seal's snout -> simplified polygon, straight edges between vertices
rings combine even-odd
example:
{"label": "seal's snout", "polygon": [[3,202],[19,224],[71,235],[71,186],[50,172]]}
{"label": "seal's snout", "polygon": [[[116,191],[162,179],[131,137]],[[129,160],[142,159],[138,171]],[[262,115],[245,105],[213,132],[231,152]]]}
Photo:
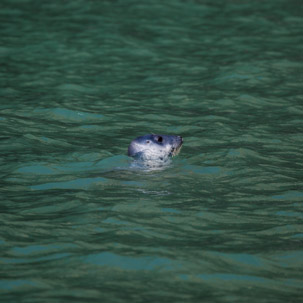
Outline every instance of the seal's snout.
{"label": "seal's snout", "polygon": [[176,136],[176,140],[175,141],[179,148],[180,147],[181,147],[183,143],[183,138],[180,136]]}
{"label": "seal's snout", "polygon": [[172,156],[176,156],[180,151],[183,144],[183,138],[180,136],[175,136],[176,140],[175,141],[174,147],[172,151]]}

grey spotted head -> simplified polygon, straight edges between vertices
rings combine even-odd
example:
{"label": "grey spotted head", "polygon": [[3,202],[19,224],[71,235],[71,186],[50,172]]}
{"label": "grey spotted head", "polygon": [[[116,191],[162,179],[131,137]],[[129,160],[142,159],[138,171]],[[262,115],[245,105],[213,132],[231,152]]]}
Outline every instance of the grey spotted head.
{"label": "grey spotted head", "polygon": [[138,137],[131,142],[128,148],[128,156],[134,157],[136,159],[151,161],[166,161],[170,158],[177,155],[181,148],[183,143],[183,139],[181,136],[152,134],[149,134]]}

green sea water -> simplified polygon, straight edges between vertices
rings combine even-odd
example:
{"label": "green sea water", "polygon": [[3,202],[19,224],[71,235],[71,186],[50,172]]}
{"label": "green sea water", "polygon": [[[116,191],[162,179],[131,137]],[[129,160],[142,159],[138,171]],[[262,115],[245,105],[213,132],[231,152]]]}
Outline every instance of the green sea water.
{"label": "green sea water", "polygon": [[[303,267],[303,19],[302,1],[290,0],[249,1],[245,0],[89,1],[79,0],[67,1],[1,0],[0,7],[0,297],[1,302],[217,302],[298,302],[302,301]],[[160,170],[132,169],[132,160],[126,156],[128,145],[135,137],[150,133],[181,135],[184,139],[182,150],[170,165]]]}

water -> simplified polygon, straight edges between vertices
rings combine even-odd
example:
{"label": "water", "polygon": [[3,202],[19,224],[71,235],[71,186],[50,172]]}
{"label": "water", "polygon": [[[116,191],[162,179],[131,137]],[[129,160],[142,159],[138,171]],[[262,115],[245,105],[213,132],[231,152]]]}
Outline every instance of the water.
{"label": "water", "polygon": [[[1,302],[300,302],[302,295],[303,243],[302,212],[303,190],[302,150],[303,144],[302,33],[302,6],[300,1],[140,1],[63,1],[49,2],[17,0],[0,2],[0,101],[1,177],[0,280]],[[132,168],[131,160],[126,155],[129,142],[137,136],[152,132],[181,135],[184,139],[182,151],[166,169],[149,171]]]}

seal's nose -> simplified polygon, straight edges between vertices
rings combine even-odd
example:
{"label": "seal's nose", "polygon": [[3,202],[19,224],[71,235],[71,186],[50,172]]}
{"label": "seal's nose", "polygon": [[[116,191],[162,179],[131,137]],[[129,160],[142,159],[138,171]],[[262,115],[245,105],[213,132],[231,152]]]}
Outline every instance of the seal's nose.
{"label": "seal's nose", "polygon": [[181,136],[177,136],[180,140],[183,144],[183,138]]}

